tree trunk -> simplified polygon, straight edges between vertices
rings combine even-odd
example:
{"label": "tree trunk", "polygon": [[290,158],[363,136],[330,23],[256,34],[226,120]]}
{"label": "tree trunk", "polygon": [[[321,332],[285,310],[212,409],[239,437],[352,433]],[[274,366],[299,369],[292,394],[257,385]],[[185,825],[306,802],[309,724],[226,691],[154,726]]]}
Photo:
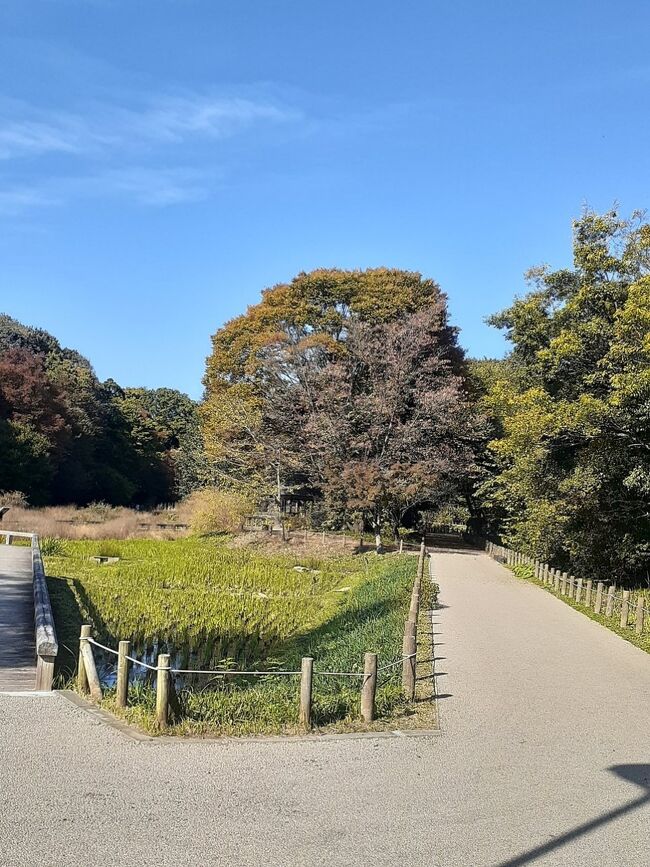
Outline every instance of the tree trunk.
{"label": "tree trunk", "polygon": [[280,466],[279,462],[276,466],[277,501],[278,507],[278,515],[281,527],[281,536],[283,543],[286,539],[284,517],[282,509],[281,492],[281,485]]}
{"label": "tree trunk", "polygon": [[378,520],[373,521],[373,526],[375,537],[375,546],[377,554],[383,554],[384,550],[382,545],[381,534],[381,525]]}

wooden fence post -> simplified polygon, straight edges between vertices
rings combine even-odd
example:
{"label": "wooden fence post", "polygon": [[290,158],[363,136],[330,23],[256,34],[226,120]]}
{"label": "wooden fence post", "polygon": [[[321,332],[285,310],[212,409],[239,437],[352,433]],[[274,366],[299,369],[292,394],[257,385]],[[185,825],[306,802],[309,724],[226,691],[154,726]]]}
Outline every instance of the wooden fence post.
{"label": "wooden fence post", "polygon": [[592,579],[588,579],[586,583],[585,603],[584,603],[586,607],[591,607],[593,582]]}
{"label": "wooden fence post", "polygon": [[84,627],[82,627],[82,634],[80,638],[80,651],[83,661],[83,670],[92,701],[101,701],[102,697],[102,690],[95,663],[91,643],[87,640],[90,636],[90,628],[88,625],[87,630],[84,635]]}
{"label": "wooden fence post", "polygon": [[168,724],[169,710],[170,659],[170,654],[159,654],[157,660],[156,697],[156,714],[158,725],[162,728],[166,728]]}
{"label": "wooden fence post", "polygon": [[621,628],[626,628],[628,624],[629,606],[630,590],[624,590],[622,594],[622,599],[620,619],[619,623]]}
{"label": "wooden fence post", "polygon": [[399,549],[399,553],[402,554],[403,552],[403,539],[400,538]]}
{"label": "wooden fence post", "polygon": [[128,699],[129,667],[129,661],[127,657],[130,655],[130,641],[120,641],[118,648],[117,679],[116,686],[116,703],[118,707],[123,708],[127,707]]}
{"label": "wooden fence post", "polygon": [[424,538],[421,543],[419,554],[417,572],[417,581],[419,587],[423,578],[424,572],[424,564],[426,556],[426,551]]}
{"label": "wooden fence post", "polygon": [[405,696],[409,701],[413,701],[415,693],[416,669],[417,624],[410,619],[406,621],[405,626],[402,650],[403,659],[402,678],[402,684]]}
{"label": "wooden fence post", "polygon": [[554,588],[555,592],[560,592],[560,571],[557,569],[553,569],[553,574]]}
{"label": "wooden fence post", "polygon": [[605,617],[612,617],[613,615],[615,598],[616,584],[611,584],[608,590],[606,604]]}
{"label": "wooden fence post", "polygon": [[79,644],[78,664],[77,675],[77,685],[80,692],[84,693],[88,693],[89,689],[88,681],[85,670],[84,661],[81,649],[85,639],[90,637],[92,626],[86,624],[81,626],[81,630]]}
{"label": "wooden fence post", "polygon": [[575,600],[578,604],[581,602],[583,582],[583,578],[578,578],[577,581],[575,593]]}
{"label": "wooden fence post", "polygon": [[594,614],[601,614],[602,604],[602,600],[604,585],[600,580],[597,584],[595,604],[594,607]]}
{"label": "wooden fence post", "polygon": [[575,579],[573,575],[569,575],[569,598],[573,599],[574,598],[575,590]]}
{"label": "wooden fence post", "polygon": [[300,723],[303,728],[308,730],[311,729],[312,688],[313,678],[313,658],[309,657],[302,657],[300,688]]}
{"label": "wooden fence post", "polygon": [[643,631],[644,623],[644,596],[639,595],[636,606],[635,625],[635,631],[637,635],[641,635]]}
{"label": "wooden fence post", "polygon": [[412,594],[409,612],[409,619],[417,623],[419,614],[419,610],[420,594],[414,590]]}
{"label": "wooden fence post", "polygon": [[548,585],[550,582],[549,573],[549,569],[548,564],[543,564],[542,570],[543,580],[544,584]]}
{"label": "wooden fence post", "polygon": [[568,576],[565,570],[561,575],[561,592],[563,596],[567,596],[567,584]]}
{"label": "wooden fence post", "polygon": [[373,722],[375,713],[375,698],[377,679],[377,654],[368,652],[364,656],[364,673],[361,692],[361,717],[364,722]]}

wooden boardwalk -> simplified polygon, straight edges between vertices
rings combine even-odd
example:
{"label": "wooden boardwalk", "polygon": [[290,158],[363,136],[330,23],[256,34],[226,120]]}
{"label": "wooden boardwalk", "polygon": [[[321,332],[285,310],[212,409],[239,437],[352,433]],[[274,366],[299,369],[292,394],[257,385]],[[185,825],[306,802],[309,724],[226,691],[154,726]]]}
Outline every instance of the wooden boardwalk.
{"label": "wooden boardwalk", "polygon": [[32,553],[30,547],[0,544],[0,692],[13,691],[28,691],[34,689],[36,676],[36,661],[34,631],[34,607],[32,573]]}

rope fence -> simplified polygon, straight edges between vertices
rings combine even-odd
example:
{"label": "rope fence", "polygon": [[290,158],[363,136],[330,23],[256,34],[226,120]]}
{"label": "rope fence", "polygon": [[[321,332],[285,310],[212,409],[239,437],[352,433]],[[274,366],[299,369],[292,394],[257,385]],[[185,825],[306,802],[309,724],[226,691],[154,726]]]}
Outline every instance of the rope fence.
{"label": "rope fence", "polygon": [[117,656],[116,705],[122,709],[128,706],[130,663],[156,673],[156,715],[159,728],[164,729],[169,725],[170,711],[177,715],[181,712],[173,681],[173,675],[197,675],[222,678],[229,677],[265,677],[284,676],[300,678],[300,723],[307,730],[312,727],[312,689],[314,677],[335,678],[350,678],[360,680],[360,706],[362,719],[367,723],[375,719],[375,701],[378,675],[402,665],[402,686],[406,700],[413,701],[415,697],[417,624],[420,606],[420,592],[426,558],[426,549],[423,541],[419,553],[417,572],[412,591],[408,617],[405,622],[402,655],[379,668],[377,653],[364,653],[364,672],[332,671],[314,669],[314,658],[303,656],[300,670],[185,669],[172,667],[170,653],[158,653],[156,666],[131,655],[131,643],[127,640],[120,641],[117,650],[99,642],[91,634],[92,627],[87,624],[81,627],[77,676],[77,686],[82,693],[89,693],[93,701],[101,701],[103,692],[92,647]]}
{"label": "rope fence", "polygon": [[521,553],[489,541],[485,545],[486,552],[494,559],[510,567],[527,566],[533,570],[533,576],[536,581],[558,595],[586,608],[595,614],[617,623],[620,629],[634,629],[636,635],[640,636],[650,630],[650,600],[643,591],[620,589],[615,582],[604,579],[597,581],[575,576]]}

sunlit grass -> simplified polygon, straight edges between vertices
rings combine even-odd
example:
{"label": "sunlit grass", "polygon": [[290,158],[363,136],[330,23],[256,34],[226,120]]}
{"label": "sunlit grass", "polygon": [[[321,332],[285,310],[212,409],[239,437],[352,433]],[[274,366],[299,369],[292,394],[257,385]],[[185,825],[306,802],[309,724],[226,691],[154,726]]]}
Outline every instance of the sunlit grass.
{"label": "sunlit grass", "polygon": [[[98,640],[116,648],[119,639],[130,639],[135,647],[170,651],[183,668],[232,666],[242,669],[300,669],[301,656],[314,656],[314,720],[316,725],[354,724],[359,715],[360,679],[319,676],[318,671],[362,672],[364,652],[377,652],[382,665],[399,657],[416,564],[414,557],[342,557],[322,559],[292,555],[266,556],[228,548],[214,540],[186,539],[171,541],[136,540],[112,543],[110,555],[122,558],[115,564],[99,565],[91,558],[99,553],[99,542],[65,542],[64,555],[46,558],[57,624],[64,624],[73,659],[80,622],[91,622]],[[177,684],[183,711],[173,730],[193,734],[223,733],[238,734],[295,730],[298,724],[298,677],[276,676],[269,678],[229,678],[221,680],[199,677]],[[397,666],[381,679],[377,695],[377,713],[386,718],[405,709],[400,687],[401,667]],[[131,705],[125,716],[146,728],[155,729],[153,685],[145,682],[131,687]]]}

